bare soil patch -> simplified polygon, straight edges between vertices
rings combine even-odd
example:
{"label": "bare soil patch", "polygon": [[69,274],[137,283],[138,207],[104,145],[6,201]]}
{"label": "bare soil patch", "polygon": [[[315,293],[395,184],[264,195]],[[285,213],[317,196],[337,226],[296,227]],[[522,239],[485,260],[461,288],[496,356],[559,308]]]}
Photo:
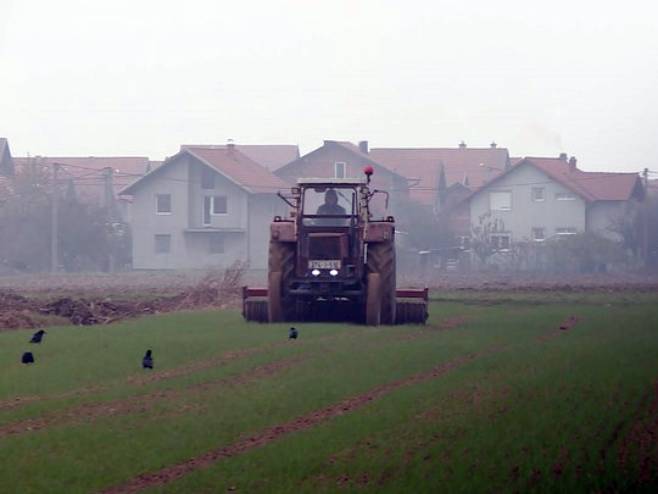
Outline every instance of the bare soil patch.
{"label": "bare soil patch", "polygon": [[246,437],[231,445],[213,450],[175,465],[163,469],[157,472],[139,475],[122,485],[111,487],[103,491],[105,494],[134,493],[149,488],[167,484],[192,472],[209,466],[218,461],[238,455],[255,448],[264,446],[285,436],[299,431],[309,429],[334,418],[357,410],[383,397],[404,386],[416,384],[439,377],[486,354],[501,350],[498,347],[473,354],[465,355],[439,365],[428,371],[416,374],[403,379],[393,381],[376,387],[362,394],[351,397],[324,408],[299,417],[289,422],[271,427],[257,434]]}

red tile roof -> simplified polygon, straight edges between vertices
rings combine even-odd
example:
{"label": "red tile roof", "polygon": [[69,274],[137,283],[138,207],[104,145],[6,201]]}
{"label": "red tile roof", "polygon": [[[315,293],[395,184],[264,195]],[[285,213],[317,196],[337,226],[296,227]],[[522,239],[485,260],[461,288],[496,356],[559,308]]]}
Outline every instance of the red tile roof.
{"label": "red tile roof", "polygon": [[410,196],[419,202],[430,205],[435,203],[440,165],[444,165],[447,186],[457,183],[463,183],[467,177],[470,188],[478,188],[504,171],[509,159],[509,154],[506,148],[372,148],[369,154],[372,158],[391,170],[409,179],[417,179],[417,183],[410,182]]}
{"label": "red tile roof", "polygon": [[[526,157],[519,161],[505,173],[497,177],[490,183],[495,183],[518,167],[525,165],[534,166],[543,172],[549,177],[589,202],[598,201],[622,201],[631,199],[642,187],[639,175],[635,173],[588,172],[578,169],[575,164],[570,164],[566,159],[560,158],[536,157]],[[479,192],[475,191],[473,195]]]}
{"label": "red tile roof", "polygon": [[213,167],[227,178],[251,193],[275,193],[279,190],[289,188],[288,184],[281,179],[237,149],[233,149],[229,147],[219,148],[214,147],[210,148],[195,147],[186,151]]}
{"label": "red tile roof", "polygon": [[113,182],[115,194],[136,181],[149,170],[149,166],[153,167],[153,162],[149,162],[148,157],[134,156],[110,157],[106,156],[72,157],[48,157],[27,157],[13,158],[16,166],[25,166],[31,163],[49,167],[55,164],[63,165],[60,169],[60,177],[62,181],[69,179],[73,180],[78,197],[83,201],[94,202],[100,202],[104,194],[104,168],[113,168]]}
{"label": "red tile roof", "polygon": [[[298,145],[255,145],[235,144],[234,148],[241,152],[252,160],[271,171],[274,171],[300,157]],[[193,149],[197,148],[214,149],[225,149],[227,145],[182,145],[180,149]]]}
{"label": "red tile roof", "polygon": [[639,174],[633,173],[589,172],[581,170],[569,164],[565,159],[557,158],[546,158],[528,157],[518,164],[526,161],[540,169],[546,174],[588,201],[599,201],[603,200],[618,201],[628,200],[634,195],[637,186],[641,186]]}

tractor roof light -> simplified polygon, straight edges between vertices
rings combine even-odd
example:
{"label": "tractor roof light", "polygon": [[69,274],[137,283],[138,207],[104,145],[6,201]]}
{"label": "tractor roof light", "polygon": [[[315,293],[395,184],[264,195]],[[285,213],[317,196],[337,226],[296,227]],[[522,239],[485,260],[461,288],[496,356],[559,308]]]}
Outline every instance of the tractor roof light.
{"label": "tractor roof light", "polygon": [[367,183],[369,184],[372,176],[374,172],[374,169],[372,165],[366,165],[363,169],[363,171],[367,178]]}

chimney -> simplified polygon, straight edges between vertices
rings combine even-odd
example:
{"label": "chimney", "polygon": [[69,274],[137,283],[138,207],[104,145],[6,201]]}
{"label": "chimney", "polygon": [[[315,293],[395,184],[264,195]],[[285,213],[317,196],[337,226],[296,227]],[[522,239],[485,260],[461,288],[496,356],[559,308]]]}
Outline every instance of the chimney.
{"label": "chimney", "polygon": [[229,138],[227,141],[227,146],[226,146],[229,151],[231,151],[233,150],[235,146],[234,141],[232,138]]}
{"label": "chimney", "polygon": [[577,167],[576,168],[577,163],[577,159],[573,156],[569,159],[568,163],[569,165],[569,170],[573,172],[574,171],[576,171]]}
{"label": "chimney", "polygon": [[495,149],[497,148],[497,144],[495,141],[490,144],[490,148]]}
{"label": "chimney", "polygon": [[467,147],[466,143],[462,140],[459,145],[459,148],[463,149]]}
{"label": "chimney", "polygon": [[368,141],[366,140],[362,140],[364,141],[359,141],[358,146],[360,151],[365,154],[368,154],[369,150]]}
{"label": "chimney", "polygon": [[559,158],[560,160],[567,161],[567,154],[565,153],[560,153]]}

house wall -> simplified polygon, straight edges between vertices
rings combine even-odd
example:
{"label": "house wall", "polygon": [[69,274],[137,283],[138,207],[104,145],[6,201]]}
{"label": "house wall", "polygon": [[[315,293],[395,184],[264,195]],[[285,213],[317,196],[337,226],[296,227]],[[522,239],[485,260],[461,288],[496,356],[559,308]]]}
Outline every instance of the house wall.
{"label": "house wall", "polygon": [[[479,219],[490,212],[490,200],[489,193],[493,191],[512,191],[511,211],[491,211],[491,218],[484,221],[502,220],[505,232],[510,233],[512,241],[524,241],[532,239],[532,228],[544,228],[546,239],[556,234],[556,228],[574,228],[581,233],[586,227],[586,202],[578,196],[573,200],[563,201],[555,199],[555,193],[571,191],[553,180],[532,165],[522,165],[492,185],[484,188],[470,200],[470,221],[472,227],[478,227]],[[544,187],[544,201],[540,202],[533,201],[531,195],[533,187]]]}
{"label": "house wall", "polygon": [[250,269],[267,269],[270,232],[270,225],[275,215],[283,216],[287,216],[289,208],[280,198],[272,194],[256,194],[249,197],[249,221],[248,219],[249,243],[248,248]]}
{"label": "house wall", "polygon": [[597,201],[590,205],[587,212],[587,229],[611,240],[618,241],[622,241],[623,237],[618,233],[612,230],[624,217],[634,214],[633,207],[634,202],[620,201]]}
{"label": "house wall", "polygon": [[[149,179],[144,180],[136,191],[130,208],[133,245],[133,267],[137,269],[172,269],[185,267],[186,261],[186,248],[183,230],[187,225],[189,212],[188,199],[188,173],[189,165],[187,157],[182,157],[175,163],[162,169]],[[172,213],[168,215],[156,215],[156,194],[170,193],[172,197]],[[171,234],[171,252],[167,254],[155,254],[155,234]]]}

